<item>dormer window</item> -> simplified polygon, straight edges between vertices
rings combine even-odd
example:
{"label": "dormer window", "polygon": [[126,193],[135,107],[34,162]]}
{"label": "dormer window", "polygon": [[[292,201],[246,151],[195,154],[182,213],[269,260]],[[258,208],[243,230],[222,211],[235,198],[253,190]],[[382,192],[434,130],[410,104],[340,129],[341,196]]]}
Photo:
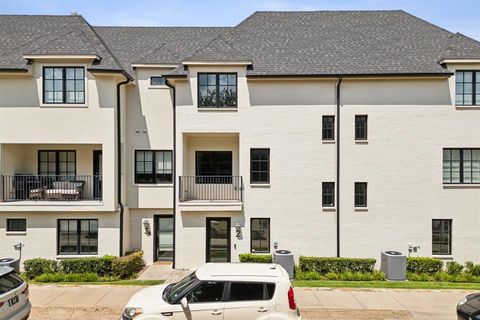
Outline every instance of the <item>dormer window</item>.
{"label": "dormer window", "polygon": [[166,84],[166,78],[162,76],[151,76],[150,79],[150,85],[153,86],[165,86]]}
{"label": "dormer window", "polygon": [[198,73],[198,108],[237,108],[237,73]]}
{"label": "dormer window", "polygon": [[84,67],[43,67],[43,102],[46,104],[85,104],[85,72]]}
{"label": "dormer window", "polygon": [[480,72],[470,71],[457,71],[455,75],[456,89],[456,105],[459,106],[480,105]]}

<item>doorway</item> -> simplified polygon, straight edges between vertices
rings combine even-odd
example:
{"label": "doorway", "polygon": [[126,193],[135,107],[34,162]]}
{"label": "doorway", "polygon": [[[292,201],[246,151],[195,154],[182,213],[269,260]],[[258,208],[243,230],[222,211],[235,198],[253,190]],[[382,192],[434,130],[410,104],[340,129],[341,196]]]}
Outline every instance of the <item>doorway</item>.
{"label": "doorway", "polygon": [[174,244],[173,233],[174,233],[173,216],[171,215],[160,215],[154,217],[154,229],[156,230],[155,235],[155,261],[173,261]]}
{"label": "doorway", "polygon": [[96,199],[101,200],[102,198],[102,161],[103,163],[102,156],[102,150],[94,150],[93,153],[93,198]]}
{"label": "doorway", "polygon": [[230,218],[207,218],[206,223],[206,262],[230,262],[230,229],[231,223]]}

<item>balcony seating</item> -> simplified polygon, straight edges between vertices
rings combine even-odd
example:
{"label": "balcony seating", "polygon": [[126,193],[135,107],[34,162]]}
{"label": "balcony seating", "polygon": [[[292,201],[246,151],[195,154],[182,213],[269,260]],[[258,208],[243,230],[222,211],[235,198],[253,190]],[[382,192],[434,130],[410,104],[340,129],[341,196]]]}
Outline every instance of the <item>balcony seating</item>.
{"label": "balcony seating", "polygon": [[85,181],[52,181],[52,188],[47,188],[46,186],[40,187],[42,188],[31,189],[29,193],[29,198],[32,199],[58,200],[78,200],[82,199],[82,197],[84,186]]}

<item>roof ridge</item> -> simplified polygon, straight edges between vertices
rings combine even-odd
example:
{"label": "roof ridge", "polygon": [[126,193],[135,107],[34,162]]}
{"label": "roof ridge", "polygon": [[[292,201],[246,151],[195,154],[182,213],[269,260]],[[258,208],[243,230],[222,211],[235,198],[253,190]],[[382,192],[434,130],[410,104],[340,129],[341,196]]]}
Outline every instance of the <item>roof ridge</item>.
{"label": "roof ridge", "polygon": [[80,30],[71,30],[55,38],[50,40],[43,44],[44,45],[39,46],[30,52],[29,53],[35,52],[35,51],[48,45],[67,36],[71,34],[81,34],[86,41],[79,40],[83,42],[86,44],[88,44],[98,55],[98,52],[91,43],[86,35],[84,31]]}
{"label": "roof ridge", "polygon": [[434,28],[442,30],[450,34],[450,35],[454,35],[454,33],[444,28],[434,24],[422,18],[416,16],[406,11],[402,10],[400,10],[400,11],[409,16],[427,25],[434,27]]}
{"label": "roof ridge", "polygon": [[[219,34],[206,44],[200,48],[191,53],[189,58],[183,59],[185,60],[195,56],[198,53],[207,48],[212,44],[220,40],[224,41],[231,49],[238,53],[242,53],[234,47],[224,36],[224,33],[219,33]],[[237,29],[236,28],[236,27],[231,30],[228,31],[230,32]]]}

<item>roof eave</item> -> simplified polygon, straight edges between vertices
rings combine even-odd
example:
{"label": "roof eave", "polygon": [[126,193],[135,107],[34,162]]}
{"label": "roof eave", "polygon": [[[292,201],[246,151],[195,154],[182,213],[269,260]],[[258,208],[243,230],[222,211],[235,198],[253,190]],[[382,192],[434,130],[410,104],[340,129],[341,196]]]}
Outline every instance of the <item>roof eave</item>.
{"label": "roof eave", "polygon": [[182,61],[183,66],[184,65],[252,65],[254,61],[250,60],[203,60],[189,59]]}
{"label": "roof eave", "polygon": [[480,63],[480,58],[445,58],[441,60],[440,59],[439,64],[467,64]]}

